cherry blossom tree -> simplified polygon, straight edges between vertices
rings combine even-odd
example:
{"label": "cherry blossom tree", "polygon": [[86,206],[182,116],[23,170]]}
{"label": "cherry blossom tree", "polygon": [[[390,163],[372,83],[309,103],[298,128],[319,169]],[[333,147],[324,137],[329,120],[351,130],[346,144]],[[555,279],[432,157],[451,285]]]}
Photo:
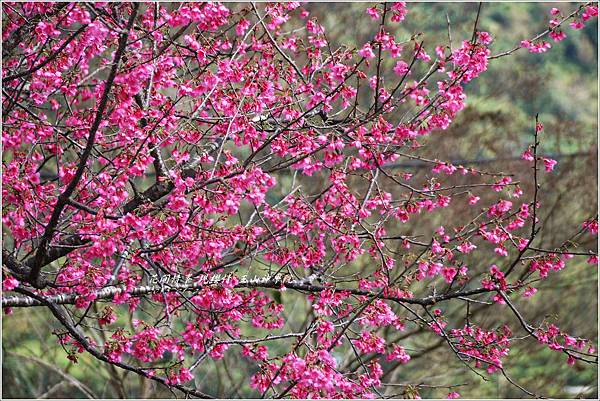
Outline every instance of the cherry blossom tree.
{"label": "cherry blossom tree", "polygon": [[[526,192],[511,172],[495,172],[420,156],[418,150],[430,135],[442,135],[467,104],[468,83],[485,73],[489,63],[506,62],[514,52],[544,53],[598,14],[596,3],[585,3],[571,10],[549,9],[548,27],[508,49],[494,48],[494,34],[479,29],[480,6],[473,18],[472,35],[437,44],[427,43],[427,36],[395,38],[392,27],[410,17],[410,6],[402,2],[367,5],[361,24],[372,24],[376,33],[366,44],[333,46],[324,27],[299,3],[245,4],[194,3],[3,3],[2,85],[3,309],[8,314],[15,308],[46,307],[60,328],[53,333],[73,363],[85,352],[98,361],[134,373],[191,397],[215,397],[193,383],[196,368],[231,352],[254,367],[252,376],[242,379],[259,396],[272,398],[384,398],[387,388],[381,377],[411,361],[411,353],[403,344],[406,338],[432,333],[474,375],[501,375],[526,395],[537,395],[514,380],[503,366],[515,338],[524,337],[564,355],[565,365],[598,364],[594,342],[565,331],[541,317],[528,321],[519,307],[538,291],[536,285],[550,275],[560,275],[574,259],[597,266],[597,252],[576,246],[582,238],[598,235],[597,215],[590,216],[550,249],[539,244],[541,203],[541,176],[553,173],[557,162],[543,152],[544,123],[531,115],[530,146],[521,150],[533,191]],[[459,209],[470,216],[460,223],[413,235],[415,218],[452,216]],[[481,326],[473,309],[498,304],[513,316],[513,321],[497,321],[494,327]],[[398,164],[406,159],[418,162],[432,172],[420,182]],[[464,325],[449,321],[444,312],[449,304],[464,308]],[[289,325],[289,310],[307,315],[300,328]],[[449,399],[461,395],[449,385]]]}

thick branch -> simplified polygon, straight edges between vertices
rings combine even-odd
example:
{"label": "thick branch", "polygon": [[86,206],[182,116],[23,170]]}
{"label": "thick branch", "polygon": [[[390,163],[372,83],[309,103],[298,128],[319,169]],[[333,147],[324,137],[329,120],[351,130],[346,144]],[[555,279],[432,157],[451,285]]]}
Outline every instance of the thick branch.
{"label": "thick branch", "polygon": [[72,179],[69,183],[67,187],[59,196],[50,219],[42,237],[33,261],[30,274],[29,281],[35,286],[40,286],[39,277],[47,251],[47,247],[52,238],[60,219],[63,210],[68,203],[70,197],[75,190],[82,176],[94,146],[96,134],[103,119],[103,115],[108,103],[109,96],[119,65],[121,59],[125,50],[128,36],[137,15],[139,7],[139,3],[134,3],[132,11],[128,22],[126,31],[121,33],[117,50],[113,61],[111,70],[105,84],[104,89],[95,118],[90,130],[86,146],[81,156],[78,167]]}
{"label": "thick branch", "polygon": [[97,359],[107,363],[132,372],[170,387],[176,388],[188,395],[192,395],[199,398],[208,399],[212,397],[195,389],[176,384],[168,384],[166,378],[154,375],[150,375],[147,370],[115,361],[110,361],[108,357],[96,349],[88,340],[84,334],[73,321],[64,308],[46,300],[30,292],[21,290],[26,293],[31,297],[36,299],[48,307],[57,320],[64,326],[77,342],[81,344],[85,350]]}

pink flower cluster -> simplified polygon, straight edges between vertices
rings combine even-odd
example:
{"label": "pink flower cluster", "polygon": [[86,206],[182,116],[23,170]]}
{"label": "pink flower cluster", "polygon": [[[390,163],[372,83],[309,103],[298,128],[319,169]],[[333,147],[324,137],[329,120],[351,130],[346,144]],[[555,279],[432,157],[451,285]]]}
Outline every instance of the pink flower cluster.
{"label": "pink flower cluster", "polygon": [[[135,366],[147,376],[178,387],[194,378],[190,357],[220,360],[233,352],[257,368],[249,383],[258,392],[298,398],[372,398],[389,364],[409,364],[412,350],[382,335],[410,327],[427,327],[450,340],[460,355],[492,373],[501,369],[512,339],[509,327],[489,331],[471,324],[458,328],[436,308],[431,319],[419,321],[398,306],[413,303],[428,306],[461,298],[454,292],[472,288],[500,304],[506,303],[500,292],[514,289],[529,298],[538,290],[514,279],[501,263],[472,267],[471,256],[505,260],[530,248],[530,228],[540,204],[516,202],[524,190],[507,174],[496,175],[443,160],[421,158],[419,151],[428,135],[447,130],[467,105],[468,84],[487,71],[494,44],[490,33],[477,30],[471,38],[456,40],[457,48],[401,36],[388,23],[400,23],[409,16],[405,1],[368,7],[362,16],[377,28],[364,44],[332,50],[325,28],[298,2],[259,4],[254,8],[208,2],[179,4],[175,7],[130,3],[40,3],[4,4],[3,40],[11,47],[20,28],[35,20],[30,40],[16,42],[3,60],[3,119],[2,220],[12,258],[41,268],[40,283],[7,262],[2,291],[29,290],[42,297],[66,296],[81,314],[101,298],[111,304],[83,316],[84,326],[107,334],[102,344],[89,343],[110,362]],[[446,224],[425,237],[406,224],[428,219],[440,220],[462,197],[476,217],[463,225]],[[306,298],[315,318],[303,337],[285,333],[289,293]],[[543,279],[553,271],[561,271],[573,255],[555,250],[528,259],[529,273]],[[554,349],[584,349],[581,341],[550,328],[537,331],[538,340]],[[370,358],[358,372],[343,372],[338,355],[348,351]],[[146,286],[149,277],[181,275],[190,279],[188,288],[174,288],[160,281]],[[402,169],[387,169],[404,158],[427,165],[426,178]],[[60,339],[72,361],[88,346],[62,333]],[[538,155],[531,146],[521,156],[553,172],[557,161]],[[586,5],[570,24],[577,30],[598,13],[596,5]],[[560,11],[553,8],[549,36],[556,41],[564,39]],[[552,46],[542,38],[520,43],[531,52],[544,53]],[[264,283],[253,283],[237,278],[258,271],[268,276]],[[287,349],[269,342],[301,337],[296,348]],[[597,217],[584,222],[582,228],[597,236]],[[284,283],[271,280],[280,271],[295,278]],[[133,315],[131,333],[121,322]],[[464,185],[446,186],[453,178],[466,181]],[[135,13],[130,30],[122,25]],[[233,272],[224,280],[209,280]]]}

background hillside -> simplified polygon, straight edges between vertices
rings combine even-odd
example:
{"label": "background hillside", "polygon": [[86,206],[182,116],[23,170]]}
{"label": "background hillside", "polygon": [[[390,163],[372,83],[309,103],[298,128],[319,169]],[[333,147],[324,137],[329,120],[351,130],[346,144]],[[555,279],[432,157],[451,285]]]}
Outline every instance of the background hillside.
{"label": "background hillside", "polygon": [[[468,105],[447,131],[434,133],[420,152],[423,157],[445,160],[459,160],[489,171],[529,171],[518,166],[520,154],[532,140],[533,117],[538,113],[545,126],[541,153],[553,155],[559,163],[554,173],[544,175],[542,185],[542,221],[547,234],[539,243],[551,248],[569,233],[576,231],[580,222],[597,214],[598,28],[596,19],[579,32],[566,27],[567,38],[544,54],[532,54],[522,49],[511,56],[491,61],[488,70],[465,88]],[[79,364],[72,364],[51,335],[55,323],[42,309],[28,308],[3,316],[3,397],[86,397],[88,389],[99,397],[173,397],[166,389],[156,388],[136,377],[118,372],[122,379],[117,383],[112,367],[101,366],[88,355],[81,357]],[[577,335],[597,338],[597,292],[598,270],[582,260],[571,264],[558,280],[551,277],[538,286],[555,295],[529,302],[524,310],[529,318],[540,316]],[[407,367],[396,369],[385,382],[404,383],[437,382],[469,383],[455,390],[469,398],[520,398],[523,394],[498,374],[485,381],[471,372],[432,336],[420,335],[418,339],[407,338],[407,350],[416,355]],[[523,386],[553,397],[597,397],[597,365],[566,368],[565,357],[527,339],[515,345],[505,367],[512,377]],[[485,3],[481,13],[479,28],[493,34],[492,54],[513,48],[523,39],[530,38],[547,28],[550,7],[558,7],[566,13],[577,8],[577,3]],[[478,3],[426,3],[408,5],[409,12],[404,23],[393,25],[398,39],[422,34],[428,52],[432,54],[434,45],[448,42],[447,15],[454,47],[471,36]],[[365,42],[373,36],[377,27],[365,13],[367,3],[314,3],[306,6],[326,29],[329,40],[336,44],[344,43],[351,47]],[[245,379],[242,388],[227,388],[253,373],[236,367],[244,361],[229,361],[227,356],[220,365],[211,361],[199,369],[196,385],[211,394],[231,392],[232,397],[254,397]],[[481,325],[515,318],[494,307],[480,308],[474,306],[474,314]],[[430,216],[422,216],[407,230],[432,231],[443,223]],[[423,388],[418,391],[423,398],[444,398],[449,388]],[[303,321],[306,315],[306,306],[299,306],[289,312],[290,325]],[[397,167],[426,176],[431,170],[400,159],[406,163]],[[202,379],[202,369],[221,372],[222,380],[211,382]],[[528,175],[514,177],[522,182],[526,198],[531,192]],[[445,311],[459,325],[465,311]],[[411,393],[400,387],[398,397],[409,397]],[[391,78],[393,65],[384,65]],[[473,260],[472,265],[494,262]],[[450,182],[459,184],[460,177],[454,177]],[[237,369],[227,369],[229,362]],[[593,249],[596,244],[583,244]]]}

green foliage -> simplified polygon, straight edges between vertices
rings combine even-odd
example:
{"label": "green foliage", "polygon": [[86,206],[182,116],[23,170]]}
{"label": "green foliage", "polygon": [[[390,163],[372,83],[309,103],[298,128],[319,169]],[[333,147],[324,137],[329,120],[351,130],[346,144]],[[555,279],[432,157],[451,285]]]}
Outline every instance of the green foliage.
{"label": "green foliage", "polygon": [[[544,54],[531,54],[522,49],[510,57],[491,61],[488,71],[467,87],[468,107],[447,131],[434,136],[423,150],[425,156],[443,159],[474,159],[519,155],[531,138],[533,116],[538,112],[546,127],[542,149],[547,153],[597,152],[598,63],[597,23],[594,19],[581,31],[566,30],[568,37]],[[120,394],[114,382],[115,373],[105,366],[101,366],[88,355],[81,356],[77,365],[69,361],[51,333],[56,324],[48,313],[40,310],[18,310],[11,316],[4,316],[3,341],[3,397],[37,397],[63,379],[51,367],[64,371],[92,389],[97,397],[114,397]],[[513,348],[506,367],[511,377],[525,387],[553,397],[597,396],[597,366],[578,366],[574,369],[566,369],[564,355],[549,350],[529,339],[524,339]],[[534,298],[526,306],[529,317],[544,316],[552,323],[559,309],[561,328],[576,333],[597,333],[597,318],[590,319],[589,310],[597,310],[597,272],[580,257],[558,281],[551,277],[538,288],[556,292],[542,302]],[[596,212],[597,160],[590,159],[560,160],[561,177],[547,177],[543,184],[551,188],[553,193],[543,194],[542,222],[558,239],[562,230],[578,230],[574,224]],[[465,397],[477,398],[494,397],[522,398],[523,394],[499,374],[484,380],[471,372],[443,344],[421,357],[414,357],[409,365],[399,367],[386,381],[398,383],[469,383],[455,389]],[[471,36],[477,3],[410,3],[408,19],[393,30],[400,42],[418,36],[424,39],[427,50],[432,54],[434,45],[448,43],[446,13],[450,21],[453,47]],[[520,40],[533,37],[547,27],[551,3],[484,3],[478,29],[494,33],[493,54],[516,47]],[[366,3],[314,3],[306,5],[326,28],[328,37],[334,45],[344,43],[351,47],[361,45],[375,34],[379,25],[364,14]],[[223,364],[210,362],[200,366],[196,373],[196,385],[209,393],[228,394],[235,397],[251,397],[256,395],[246,384],[255,368],[249,363],[242,368],[229,369],[230,358],[226,356]],[[118,371],[129,397],[172,397],[165,389]],[[299,300],[286,309],[286,329],[298,331],[309,310],[305,300]],[[424,350],[434,346],[440,337],[420,334],[401,341],[411,355],[418,355]],[[513,317],[492,307],[475,312],[480,324],[506,322],[518,326]],[[399,396],[445,397],[449,388],[398,387]],[[402,229],[404,234],[435,228],[444,223],[428,216],[428,221],[417,221]],[[52,393],[52,397],[85,397],[81,390],[66,384]],[[278,203],[292,187],[294,179],[290,173],[281,187],[282,193],[269,193],[269,203]],[[446,311],[452,327],[464,324],[464,310]],[[272,343],[271,354],[283,353],[292,341]],[[222,382],[208,382],[206,372],[221,369]],[[511,161],[488,166],[490,170],[511,169]],[[557,6],[566,12],[578,7],[576,3],[561,3]],[[386,80],[393,82],[392,65],[384,65]],[[51,368],[18,356],[29,356],[45,360]],[[288,301],[288,295],[273,291],[277,302]],[[241,388],[223,388],[224,383],[236,383],[246,382]],[[367,268],[360,261],[347,270]],[[542,243],[555,244],[554,237],[542,238]],[[473,260],[473,267],[491,262]],[[245,333],[255,337],[266,333]],[[530,188],[524,185],[526,196]],[[252,210],[240,211],[251,214]]]}

